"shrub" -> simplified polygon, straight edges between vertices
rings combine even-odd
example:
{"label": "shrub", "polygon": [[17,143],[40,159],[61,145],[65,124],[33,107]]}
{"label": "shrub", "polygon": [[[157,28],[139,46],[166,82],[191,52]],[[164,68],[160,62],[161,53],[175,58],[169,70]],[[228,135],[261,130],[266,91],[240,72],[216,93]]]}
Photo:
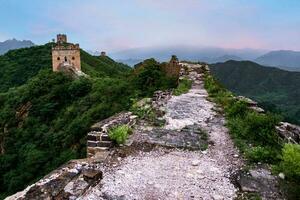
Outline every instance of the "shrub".
{"label": "shrub", "polygon": [[114,128],[109,131],[109,135],[110,139],[114,141],[118,144],[123,144],[125,143],[127,138],[128,138],[128,135],[132,132],[131,128],[127,125],[121,125],[123,126],[119,126]]}
{"label": "shrub", "polygon": [[248,112],[245,117],[244,120],[246,132],[246,135],[243,135],[246,137],[250,140],[255,142],[258,144],[272,146],[278,146],[279,144],[279,137],[275,130],[275,126],[279,123],[279,119],[276,115],[270,114],[261,114],[254,112]]}
{"label": "shrub", "polygon": [[285,144],[282,150],[282,160],[279,166],[281,170],[285,173],[286,176],[292,180],[296,180],[300,181],[300,145],[296,144]]}
{"label": "shrub", "polygon": [[192,81],[187,79],[184,79],[180,80],[180,81],[177,88],[175,89],[173,94],[177,96],[181,95],[182,94],[186,93],[190,90],[192,85]]}
{"label": "shrub", "polygon": [[248,110],[248,108],[245,102],[241,101],[231,101],[230,104],[225,107],[225,111],[228,117],[237,117],[237,116],[241,117],[245,116],[245,115]]}
{"label": "shrub", "polygon": [[273,160],[277,159],[277,151],[271,148],[267,147],[266,147],[256,146],[258,147],[253,147],[249,149],[246,150],[246,156],[250,161],[255,162],[273,162]]}

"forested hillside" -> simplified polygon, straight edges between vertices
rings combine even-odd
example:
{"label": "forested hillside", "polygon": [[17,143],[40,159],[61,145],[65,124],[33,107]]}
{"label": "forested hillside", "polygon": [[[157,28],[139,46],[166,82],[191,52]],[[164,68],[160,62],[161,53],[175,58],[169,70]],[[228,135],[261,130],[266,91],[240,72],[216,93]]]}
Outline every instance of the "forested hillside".
{"label": "forested hillside", "polygon": [[35,181],[57,167],[71,159],[86,157],[86,134],[90,126],[97,121],[104,119],[120,111],[129,109],[134,101],[144,96],[151,95],[154,90],[165,89],[175,86],[175,81],[167,77],[160,69],[160,64],[154,60],[145,63],[142,69],[133,73],[133,70],[122,64],[117,63],[107,57],[94,57],[83,51],[81,52],[82,64],[82,69],[90,77],[73,80],[61,73],[53,73],[51,66],[51,44],[12,51],[0,57],[1,78],[0,97],[0,199],[8,195],[23,189],[27,185]]}
{"label": "forested hillside", "polygon": [[227,61],[229,62],[215,64],[211,66],[211,70],[220,82],[230,90],[240,95],[244,95],[252,98],[256,100],[265,108],[274,112],[280,112],[285,118],[285,120],[295,123],[300,124],[300,72],[291,72],[269,67],[265,67],[249,61]]}
{"label": "forested hillside", "polygon": [[[29,79],[33,77],[38,74],[41,69],[51,69],[51,52],[52,42],[45,45],[37,46],[15,50],[12,50],[0,57],[0,92],[6,91],[11,87],[19,86],[23,84]],[[93,77],[113,76],[114,77],[118,76],[121,73],[129,70],[130,68],[123,64],[114,62],[114,61],[107,57],[100,57],[92,56],[81,49],[81,58],[82,70],[86,73]]]}

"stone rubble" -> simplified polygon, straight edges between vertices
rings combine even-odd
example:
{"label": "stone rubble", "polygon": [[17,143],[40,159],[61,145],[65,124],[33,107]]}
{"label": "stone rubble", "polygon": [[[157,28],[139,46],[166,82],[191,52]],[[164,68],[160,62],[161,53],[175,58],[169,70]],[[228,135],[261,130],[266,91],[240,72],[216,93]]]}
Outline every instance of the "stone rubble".
{"label": "stone rubble", "polygon": [[280,122],[280,123],[276,128],[277,133],[287,142],[293,143],[296,144],[300,144],[300,126],[299,126],[285,122]]}
{"label": "stone rubble", "polygon": [[[140,151],[139,155],[133,155],[123,158],[119,164],[114,167],[108,167],[104,169],[103,176],[101,183],[87,191],[80,199],[129,199],[162,199],[166,200],[183,199],[234,199],[238,190],[231,181],[230,177],[243,163],[236,148],[234,146],[229,136],[224,117],[213,111],[215,104],[207,100],[208,95],[203,86],[203,77],[192,68],[196,66],[197,70],[203,67],[189,64],[185,66],[188,71],[184,74],[194,82],[192,88],[188,93],[169,99],[166,105],[166,123],[164,127],[158,129],[154,128],[148,130],[154,135],[159,135],[153,144],[161,143],[149,152]],[[181,138],[180,134],[174,134],[189,126],[195,126],[207,132],[211,143],[206,151],[191,151],[180,149],[184,147],[176,144],[174,144],[176,148],[169,149],[167,143],[172,139]],[[144,140],[146,134],[147,139],[152,139],[151,134],[141,131],[135,131],[132,139],[137,143],[151,143],[151,140]]]}
{"label": "stone rubble", "polygon": [[259,166],[252,169],[250,169],[248,173],[244,172],[238,173],[237,178],[237,182],[242,192],[252,192],[259,193],[262,199],[265,200],[270,200],[285,199],[280,195],[279,190],[279,186],[278,179],[277,177],[272,175],[269,169],[263,166]]}
{"label": "stone rubble", "polygon": [[97,184],[101,180],[102,176],[102,166],[101,162],[89,159],[85,159],[81,160],[77,160],[71,161],[66,164],[60,168],[54,171],[36,183],[29,186],[24,190],[6,198],[6,200],[26,200],[57,199],[75,199],[79,196],[83,195],[86,190],[90,187]]}

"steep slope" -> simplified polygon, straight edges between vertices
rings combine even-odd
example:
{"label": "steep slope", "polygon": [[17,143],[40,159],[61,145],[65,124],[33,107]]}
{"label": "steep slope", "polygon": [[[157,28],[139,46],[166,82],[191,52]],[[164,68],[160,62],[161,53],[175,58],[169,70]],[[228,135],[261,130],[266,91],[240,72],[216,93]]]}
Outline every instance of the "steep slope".
{"label": "steep slope", "polygon": [[258,101],[269,108],[275,111],[276,107],[282,110],[287,119],[288,120],[300,124],[300,72],[291,72],[282,70],[275,68],[265,67],[249,61],[227,61],[229,62],[215,64],[211,66],[212,73],[217,77],[219,81],[229,89],[238,94],[248,96]]}
{"label": "steep slope", "polygon": [[34,46],[34,43],[29,40],[25,40],[21,41],[14,39],[10,39],[12,40],[7,40],[3,42],[0,42],[0,55],[4,54],[5,53],[10,50],[22,48]]}
{"label": "steep slope", "polygon": [[273,51],[261,56],[256,59],[255,58],[255,62],[259,63],[259,64],[267,66],[271,66],[278,67],[285,70],[296,71],[300,71],[300,52],[294,51],[280,50],[282,51]]}
{"label": "steep slope", "polygon": [[88,128],[95,120],[105,118],[115,113],[128,108],[130,100],[134,91],[127,81],[111,78],[70,80],[72,79],[59,73],[54,73],[49,70],[43,70],[26,84],[17,88],[9,90],[9,92],[0,94],[0,157],[0,196],[15,192],[21,189],[27,184],[39,178],[65,162],[73,158],[85,157],[85,135]]}
{"label": "steep slope", "polygon": [[[0,68],[1,72],[0,77],[0,92],[6,91],[11,87],[18,86],[24,84],[28,80],[38,74],[41,69],[48,69],[52,67],[51,60],[51,51],[52,43],[47,43],[49,44],[39,46],[35,46],[30,48],[25,48],[16,50],[12,50],[0,57]],[[106,76],[118,76],[122,72],[128,71],[130,68],[126,65],[117,63],[107,57],[98,57],[92,56],[81,49],[82,70],[86,73],[93,77],[97,76],[101,77]]]}
{"label": "steep slope", "polygon": [[[144,70],[142,76],[131,72],[127,66],[115,62],[107,57],[94,57],[82,51],[82,69],[91,77],[74,80],[61,73],[53,73],[49,62],[51,43],[47,45],[9,52],[1,58],[10,58],[2,68],[15,72],[22,78],[22,72],[27,75],[23,85],[17,87],[15,83],[6,84],[9,90],[0,94],[0,199],[21,189],[71,159],[85,157],[86,153],[86,134],[90,126],[97,121],[108,117],[120,111],[129,109],[133,99],[149,94],[153,90],[166,89],[171,86],[166,84],[167,76],[160,71],[159,67],[155,70],[151,70],[154,74],[149,74],[150,70]],[[140,90],[139,82],[145,82],[143,86],[146,90]],[[9,73],[5,73],[8,82],[10,80]],[[157,84],[146,87],[153,82]],[[151,82],[144,80],[150,78]]]}

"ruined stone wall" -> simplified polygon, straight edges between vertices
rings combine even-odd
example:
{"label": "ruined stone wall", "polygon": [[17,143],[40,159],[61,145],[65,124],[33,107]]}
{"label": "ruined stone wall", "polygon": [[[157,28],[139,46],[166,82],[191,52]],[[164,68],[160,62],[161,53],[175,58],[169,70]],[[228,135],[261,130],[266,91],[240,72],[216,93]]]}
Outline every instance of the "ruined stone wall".
{"label": "ruined stone wall", "polygon": [[59,71],[59,67],[65,63],[75,67],[78,71],[81,71],[81,67],[80,52],[79,45],[70,45],[68,46],[59,46],[53,47],[52,52],[52,57],[53,71]]}
{"label": "ruined stone wall", "polygon": [[172,57],[169,63],[162,65],[162,70],[168,75],[166,76],[172,77],[179,78],[180,73],[181,69],[182,66],[180,64],[176,56],[172,56]]}

